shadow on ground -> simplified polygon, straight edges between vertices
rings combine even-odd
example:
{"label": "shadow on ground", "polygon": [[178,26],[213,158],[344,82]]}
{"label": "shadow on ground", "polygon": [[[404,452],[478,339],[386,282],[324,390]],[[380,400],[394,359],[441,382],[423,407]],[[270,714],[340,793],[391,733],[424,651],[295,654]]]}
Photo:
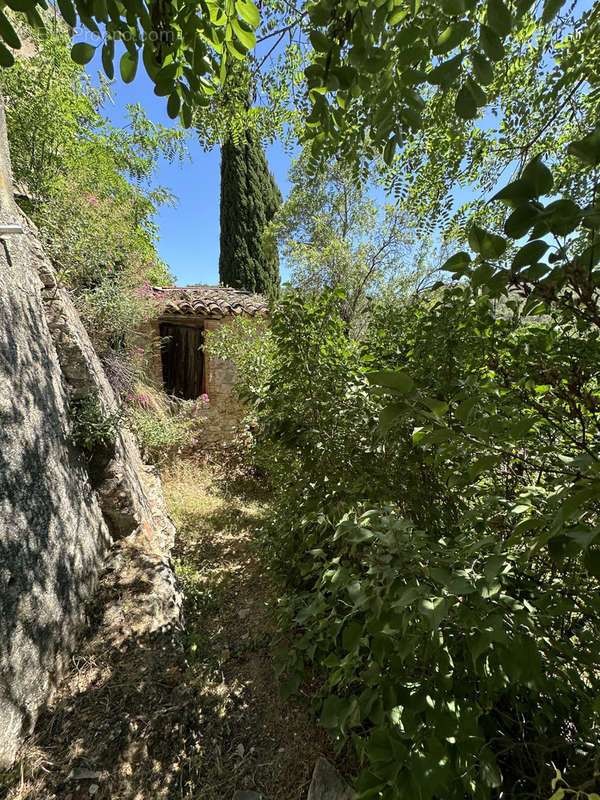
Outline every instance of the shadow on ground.
{"label": "shadow on ground", "polygon": [[281,700],[270,654],[276,626],[266,607],[274,593],[252,540],[266,507],[213,485],[211,476],[183,466],[165,478],[166,499],[179,531],[175,554],[177,576],[184,591],[185,634],[174,630],[140,634],[138,619],[153,602],[144,575],[144,554],[118,546],[88,612],[88,628],[73,660],[73,667],[38,723],[14,771],[0,775],[0,798],[19,800],[161,800],[230,800],[236,788],[260,791],[266,800],[305,800],[312,769],[319,754],[332,758],[330,743],[298,700]]}

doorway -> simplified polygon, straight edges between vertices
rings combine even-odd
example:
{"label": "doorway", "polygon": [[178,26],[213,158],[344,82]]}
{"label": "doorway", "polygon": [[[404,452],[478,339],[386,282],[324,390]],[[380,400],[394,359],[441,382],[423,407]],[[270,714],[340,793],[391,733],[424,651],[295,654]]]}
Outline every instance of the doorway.
{"label": "doorway", "polygon": [[202,325],[178,324],[174,322],[165,322],[160,324],[162,369],[164,390],[169,394],[184,399],[194,399],[203,393],[204,367],[204,353],[202,349],[204,338]]}

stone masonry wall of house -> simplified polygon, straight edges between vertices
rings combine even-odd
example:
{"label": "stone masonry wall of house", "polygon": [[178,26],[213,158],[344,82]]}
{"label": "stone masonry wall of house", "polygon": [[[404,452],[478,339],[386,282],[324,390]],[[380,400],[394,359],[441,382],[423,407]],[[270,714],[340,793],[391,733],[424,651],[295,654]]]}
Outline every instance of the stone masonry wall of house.
{"label": "stone masonry wall of house", "polygon": [[[244,407],[237,397],[234,388],[236,381],[236,367],[232,362],[211,357],[205,357],[205,385],[210,401],[206,414],[207,420],[203,434],[204,441],[208,444],[220,442],[226,442],[232,439],[244,415]],[[214,331],[218,330],[221,325],[227,324],[231,318],[225,317],[221,320],[207,319],[204,324],[205,330]]]}
{"label": "stone masonry wall of house", "polygon": [[152,625],[165,629],[180,626],[180,600],[168,558],[175,532],[162,503],[159,477],[142,463],[135,439],[126,429],[119,432],[113,457],[92,482],[86,456],[72,444],[69,404],[73,396],[95,390],[105,411],[116,407],[116,399],[68,294],[59,287],[34,227],[20,213],[12,198],[12,182],[3,108],[0,101],[0,224],[20,222],[26,233],[0,237],[0,769],[13,763],[23,736],[32,730],[38,711],[48,701],[70,655],[85,618],[85,610],[114,537],[133,537],[147,544],[150,593],[153,599]]}

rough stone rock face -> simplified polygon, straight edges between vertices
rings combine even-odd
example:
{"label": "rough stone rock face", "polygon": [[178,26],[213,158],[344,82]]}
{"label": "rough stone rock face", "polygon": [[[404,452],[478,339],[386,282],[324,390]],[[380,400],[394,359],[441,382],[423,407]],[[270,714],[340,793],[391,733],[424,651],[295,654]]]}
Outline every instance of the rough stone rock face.
{"label": "rough stone rock face", "polygon": [[308,800],[355,800],[357,797],[356,793],[349,787],[334,766],[324,758],[319,758],[315,767],[308,795]]}
{"label": "rough stone rock face", "polygon": [[[0,242],[0,768],[13,762],[21,734],[31,730],[37,711],[51,693],[52,677],[60,671],[62,658],[72,650],[76,631],[82,621],[84,607],[111,539],[87,475],[83,457],[70,443],[67,398],[62,382],[61,369],[44,314],[37,270],[37,254],[31,250],[27,236],[13,235]],[[1,222],[15,221],[15,214],[0,212]]]}
{"label": "rough stone rock face", "polygon": [[11,766],[22,737],[31,731],[39,709],[47,702],[73,648],[85,615],[85,603],[90,597],[112,541],[111,536],[122,539],[122,551],[133,548],[140,561],[152,615],[140,617],[139,628],[165,631],[181,627],[181,602],[169,558],[176,531],[166,512],[158,474],[143,464],[133,433],[121,427],[110,463],[91,481],[86,457],[70,441],[69,398],[95,391],[105,412],[116,410],[117,401],[69,295],[57,285],[55,274],[44,253],[36,230],[19,212],[12,196],[12,182],[2,100],[0,95],[0,224],[20,222],[26,232],[0,237],[0,769]]}
{"label": "rough stone rock face", "polygon": [[[81,397],[94,388],[98,391],[99,401],[105,413],[115,412],[118,406],[117,400],[70,297],[66,290],[57,286],[51,266],[42,259],[40,274],[44,283],[43,296],[48,322],[64,375],[74,397]],[[128,535],[145,522],[151,523],[152,513],[139,476],[143,467],[136,440],[129,429],[120,426],[116,440],[115,453],[95,485],[104,515],[114,537],[119,538]]]}

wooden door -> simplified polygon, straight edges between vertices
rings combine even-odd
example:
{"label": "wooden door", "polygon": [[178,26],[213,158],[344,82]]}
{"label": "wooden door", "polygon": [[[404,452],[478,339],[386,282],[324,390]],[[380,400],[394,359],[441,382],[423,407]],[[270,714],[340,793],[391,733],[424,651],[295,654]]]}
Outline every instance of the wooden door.
{"label": "wooden door", "polygon": [[180,325],[173,323],[161,323],[160,328],[163,381],[165,390],[168,394],[185,399],[193,399],[203,393],[204,352],[201,348],[203,344],[203,330],[202,326]]}

